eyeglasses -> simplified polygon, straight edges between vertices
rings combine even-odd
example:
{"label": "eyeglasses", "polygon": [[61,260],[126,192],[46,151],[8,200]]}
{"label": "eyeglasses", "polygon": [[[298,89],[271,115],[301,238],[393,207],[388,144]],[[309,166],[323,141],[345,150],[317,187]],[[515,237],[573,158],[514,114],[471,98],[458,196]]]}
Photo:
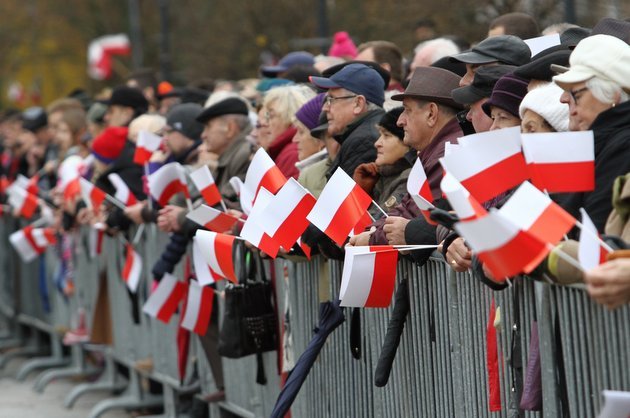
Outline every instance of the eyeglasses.
{"label": "eyeglasses", "polygon": [[335,97],[331,96],[326,96],[324,100],[324,104],[328,105],[328,106],[332,105],[332,104],[335,100],[339,100],[353,98],[358,96],[356,95],[348,95],[346,96]]}
{"label": "eyeglasses", "polygon": [[576,90],[570,90],[569,93],[574,103],[577,104],[578,99],[577,95],[589,89],[588,87],[584,87]]}

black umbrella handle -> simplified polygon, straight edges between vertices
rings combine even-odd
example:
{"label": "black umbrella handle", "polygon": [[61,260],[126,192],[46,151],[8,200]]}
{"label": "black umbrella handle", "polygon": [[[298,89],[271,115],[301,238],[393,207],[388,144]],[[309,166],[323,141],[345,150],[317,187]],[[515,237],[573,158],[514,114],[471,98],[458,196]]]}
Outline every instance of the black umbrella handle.
{"label": "black umbrella handle", "polygon": [[350,330],[350,343],[351,353],[354,359],[361,360],[361,317],[359,308],[353,308],[351,313]]}

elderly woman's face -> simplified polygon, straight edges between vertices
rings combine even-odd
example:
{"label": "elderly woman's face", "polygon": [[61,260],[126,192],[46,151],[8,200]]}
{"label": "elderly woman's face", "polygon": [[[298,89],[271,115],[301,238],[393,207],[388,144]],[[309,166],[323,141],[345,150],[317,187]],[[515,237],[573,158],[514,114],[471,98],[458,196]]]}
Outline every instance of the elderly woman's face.
{"label": "elderly woman's face", "polygon": [[523,117],[521,121],[521,133],[539,133],[556,132],[553,128],[542,116],[535,112],[527,108],[523,113]]}
{"label": "elderly woman's face", "polygon": [[590,90],[586,87],[586,83],[578,83],[569,86],[561,96],[561,102],[569,104],[569,129],[572,131],[584,131],[589,130],[596,117],[602,112],[610,108],[611,104],[601,102],[594,97]]}
{"label": "elderly woman's face", "polygon": [[272,139],[274,140],[287,129],[290,125],[290,123],[283,119],[282,115],[277,111],[277,105],[275,101],[268,103],[264,106],[266,112],[264,115],[268,124]]}
{"label": "elderly woman's face", "polygon": [[491,118],[493,122],[490,128],[490,131],[495,130],[516,126],[520,126],[521,122],[519,118],[504,110],[495,106],[491,106]]}

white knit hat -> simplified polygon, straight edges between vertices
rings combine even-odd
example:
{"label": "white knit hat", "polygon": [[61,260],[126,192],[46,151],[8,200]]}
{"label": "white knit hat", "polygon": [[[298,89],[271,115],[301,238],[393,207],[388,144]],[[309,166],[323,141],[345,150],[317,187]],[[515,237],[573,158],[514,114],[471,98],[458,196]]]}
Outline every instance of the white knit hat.
{"label": "white knit hat", "polygon": [[549,83],[533,89],[523,98],[519,108],[519,113],[522,120],[524,112],[528,109],[538,114],[558,132],[568,131],[569,119],[569,105],[560,102],[560,97],[564,91],[559,86],[554,83]]}

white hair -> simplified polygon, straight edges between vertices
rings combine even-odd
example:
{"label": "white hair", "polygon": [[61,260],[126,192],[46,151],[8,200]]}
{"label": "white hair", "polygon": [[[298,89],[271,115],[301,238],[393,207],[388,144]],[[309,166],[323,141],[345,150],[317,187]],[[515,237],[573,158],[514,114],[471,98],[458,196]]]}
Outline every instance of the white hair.
{"label": "white hair", "polygon": [[596,76],[586,81],[586,86],[597,100],[603,103],[616,103],[616,98],[619,94],[619,104],[629,100],[629,94],[623,90],[623,88],[617,83],[613,81],[603,79]]}
{"label": "white hair", "polygon": [[415,54],[412,65],[414,68],[420,66],[428,66],[442,58],[454,55],[460,52],[460,50],[452,40],[445,38],[437,38],[419,43],[414,50]]}
{"label": "white hair", "polygon": [[278,114],[281,119],[288,124],[290,124],[296,112],[308,101],[315,96],[315,92],[309,87],[305,85],[290,85],[288,86],[281,86],[273,88],[266,93],[263,100],[263,106],[267,107],[270,103],[275,102]]}

